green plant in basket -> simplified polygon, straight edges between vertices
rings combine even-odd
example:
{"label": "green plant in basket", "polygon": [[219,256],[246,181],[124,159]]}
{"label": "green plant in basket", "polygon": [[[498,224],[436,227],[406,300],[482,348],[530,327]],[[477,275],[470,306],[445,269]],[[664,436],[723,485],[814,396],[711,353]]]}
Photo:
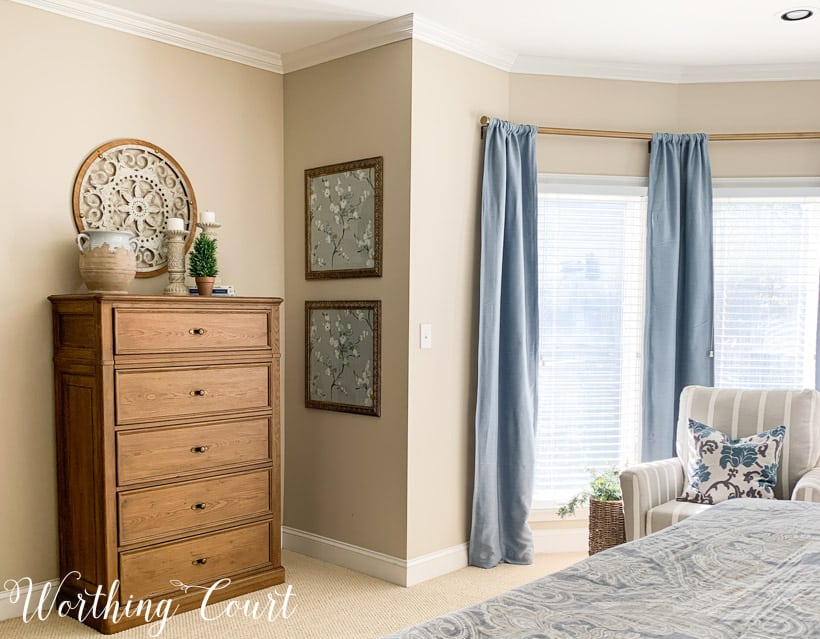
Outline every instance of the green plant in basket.
{"label": "green plant in basket", "polygon": [[561,518],[574,515],[577,508],[584,505],[591,499],[602,501],[620,501],[622,497],[619,479],[619,471],[614,465],[604,471],[590,470],[591,480],[589,487],[573,497],[568,503],[558,508],[557,513]]}
{"label": "green plant in basket", "polygon": [[189,255],[189,275],[194,278],[201,277],[214,277],[218,274],[216,251],[216,239],[202,234],[196,237],[192,250]]}

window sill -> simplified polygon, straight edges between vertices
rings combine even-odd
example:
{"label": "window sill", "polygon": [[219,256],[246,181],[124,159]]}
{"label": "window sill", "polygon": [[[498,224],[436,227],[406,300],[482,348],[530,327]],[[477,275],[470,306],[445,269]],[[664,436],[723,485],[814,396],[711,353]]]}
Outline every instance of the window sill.
{"label": "window sill", "polygon": [[556,522],[565,521],[569,522],[573,521],[586,522],[588,519],[588,507],[579,507],[574,515],[564,517],[564,518],[559,517],[557,513],[558,507],[543,507],[541,508],[533,508],[530,512],[528,521],[532,523],[541,522]]}

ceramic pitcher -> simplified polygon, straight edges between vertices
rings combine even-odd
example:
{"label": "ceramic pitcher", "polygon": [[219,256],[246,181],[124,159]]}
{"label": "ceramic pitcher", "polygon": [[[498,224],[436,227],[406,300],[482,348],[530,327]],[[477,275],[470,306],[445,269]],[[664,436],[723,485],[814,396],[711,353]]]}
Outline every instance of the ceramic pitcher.
{"label": "ceramic pitcher", "polygon": [[87,230],[78,234],[76,240],[80,252],[79,267],[81,275],[89,291],[93,293],[127,293],[128,286],[136,274],[136,254],[137,242],[130,231]]}

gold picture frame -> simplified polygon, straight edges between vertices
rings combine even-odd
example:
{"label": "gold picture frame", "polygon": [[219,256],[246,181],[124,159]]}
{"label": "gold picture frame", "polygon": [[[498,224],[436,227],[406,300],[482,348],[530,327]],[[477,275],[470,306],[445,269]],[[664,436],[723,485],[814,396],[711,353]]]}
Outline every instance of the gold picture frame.
{"label": "gold picture frame", "polygon": [[380,395],[381,301],[377,300],[359,301],[305,301],[305,407],[375,416],[380,416]]}
{"label": "gold picture frame", "polygon": [[382,277],[383,156],[313,168],[305,170],[305,279],[323,279],[373,277]]}

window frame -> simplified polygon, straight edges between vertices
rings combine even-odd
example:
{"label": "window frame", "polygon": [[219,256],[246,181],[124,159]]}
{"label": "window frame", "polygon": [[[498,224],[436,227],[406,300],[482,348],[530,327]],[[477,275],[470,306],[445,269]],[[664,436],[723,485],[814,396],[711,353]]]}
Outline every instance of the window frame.
{"label": "window frame", "polygon": [[[726,197],[820,197],[820,177],[743,177],[741,178],[712,178],[712,199]],[[573,193],[597,195],[642,195],[648,198],[648,177],[628,176],[540,173],[539,173],[538,178],[538,196],[548,189],[553,193]],[[558,521],[556,505],[533,502],[529,521],[534,522]],[[585,518],[585,509],[579,509],[578,514],[570,519],[576,520]],[[641,327],[641,335],[645,334],[645,312]],[[646,245],[646,228],[643,228],[642,242]],[[643,343],[639,357],[643,358]]]}
{"label": "window frame", "polygon": [[[638,176],[597,175],[538,173],[538,197],[545,193],[605,196],[629,196],[644,198],[644,223],[641,228],[640,242],[643,249],[644,264],[643,269],[643,280],[641,288],[641,315],[640,336],[645,335],[646,255],[648,200],[648,178]],[[534,497],[529,521],[534,522],[559,521],[556,512],[560,505],[554,502],[537,501]],[[640,338],[637,351],[638,366],[642,368],[644,353],[644,341]],[[566,520],[586,520],[586,508],[582,508],[575,516],[566,518]],[[642,402],[643,392],[643,376],[640,374],[638,391]],[[629,463],[639,463],[637,459]]]}
{"label": "window frame", "polygon": [[[820,198],[820,178],[816,177],[743,177],[739,178],[712,178],[713,200],[725,198],[751,199],[758,198]],[[818,351],[816,347],[813,357],[816,374],[815,386],[820,380],[820,372],[817,368]],[[716,355],[716,337],[713,336],[712,353]],[[820,316],[814,329],[816,334],[820,330]]]}

